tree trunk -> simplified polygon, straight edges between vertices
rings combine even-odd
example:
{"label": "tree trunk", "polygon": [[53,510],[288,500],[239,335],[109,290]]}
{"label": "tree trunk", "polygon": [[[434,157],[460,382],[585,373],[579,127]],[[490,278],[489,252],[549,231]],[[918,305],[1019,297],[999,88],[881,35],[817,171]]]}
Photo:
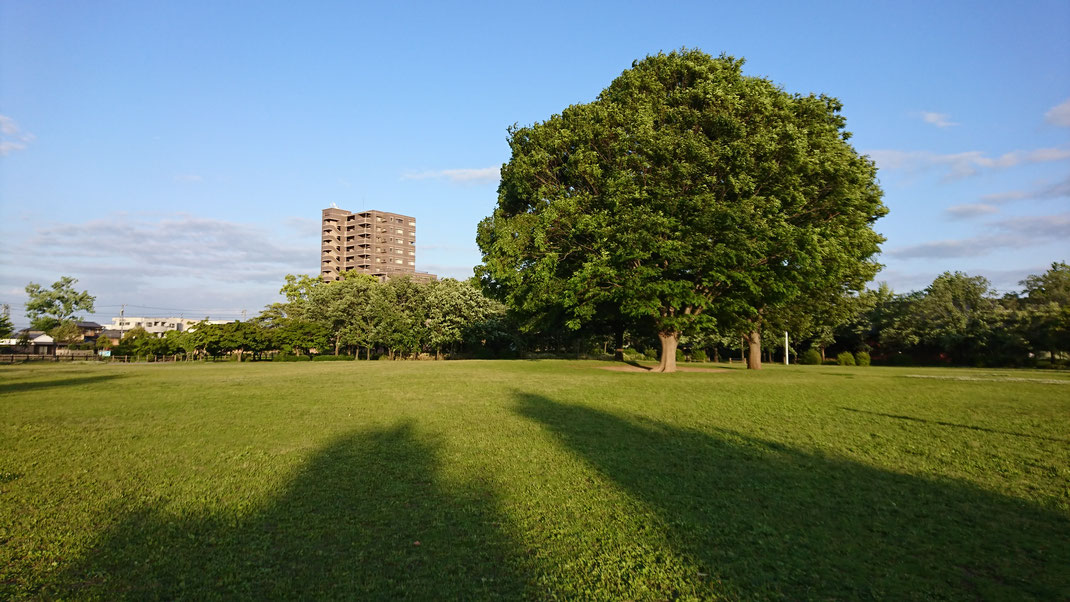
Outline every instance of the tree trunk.
{"label": "tree trunk", "polygon": [[661,346],[661,357],[659,366],[654,369],[655,372],[660,372],[667,373],[676,371],[676,353],[680,332],[659,332],[658,336]]}
{"label": "tree trunk", "polygon": [[759,370],[762,368],[761,363],[761,340],[759,331],[751,331],[747,337],[749,347],[747,357],[747,369]]}
{"label": "tree trunk", "polygon": [[338,355],[339,350],[340,346],[340,338],[336,336],[334,343],[334,355]]}
{"label": "tree trunk", "polygon": [[821,362],[824,363],[825,359],[825,346],[820,344],[819,348],[820,352]]}
{"label": "tree trunk", "polygon": [[617,361],[624,361],[624,328],[623,324],[618,324],[615,326],[614,341],[614,359]]}
{"label": "tree trunk", "polygon": [[436,353],[435,360],[437,361],[441,360],[442,355],[441,351],[441,347],[436,347]]}
{"label": "tree trunk", "polygon": [[713,350],[713,359],[714,363],[719,363],[719,347],[715,346]]}

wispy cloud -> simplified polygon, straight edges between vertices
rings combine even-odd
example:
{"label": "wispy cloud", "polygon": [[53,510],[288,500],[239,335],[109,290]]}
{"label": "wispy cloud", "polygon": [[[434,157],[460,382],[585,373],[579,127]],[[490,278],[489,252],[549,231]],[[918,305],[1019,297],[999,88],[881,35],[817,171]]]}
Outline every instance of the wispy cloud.
{"label": "wispy cloud", "polygon": [[1056,215],[1020,217],[1013,218],[991,224],[987,233],[972,237],[962,239],[938,241],[903,247],[889,251],[888,256],[904,259],[917,259],[978,257],[1003,249],[1014,249],[1034,246],[1055,240],[1064,240],[1070,237],[1070,212]]}
{"label": "wispy cloud", "polygon": [[[294,244],[283,241],[272,232],[249,225],[174,213],[160,218],[118,215],[77,224],[52,224],[47,228],[41,228],[15,249],[14,255],[27,267],[52,265],[61,260],[74,271],[108,273],[140,279],[147,277],[179,277],[200,279],[210,286],[212,282],[280,282],[286,273],[318,271],[318,253],[314,230]],[[63,232],[64,236],[55,236],[55,232]]]}
{"label": "wispy cloud", "polygon": [[1045,113],[1045,120],[1049,123],[1057,126],[1070,127],[1070,99],[1067,100],[1053,107]]}
{"label": "wispy cloud", "polygon": [[982,200],[991,203],[1004,203],[1009,201],[1022,200],[1044,200],[1070,197],[1070,175],[1062,180],[1052,184],[1046,184],[1035,189],[1026,191],[1020,190],[1010,191],[982,196]]}
{"label": "wispy cloud", "polygon": [[959,125],[959,123],[950,121],[950,115],[945,113],[931,112],[926,112],[922,111],[920,115],[923,121],[939,128],[945,128]]}
{"label": "wispy cloud", "polygon": [[993,157],[987,155],[981,151],[971,151],[949,154],[940,154],[927,151],[874,150],[865,152],[877,163],[879,168],[889,170],[920,171],[932,169],[946,170],[945,177],[951,179],[972,176],[984,170],[993,170],[1011,168],[1019,165],[1048,162],[1070,159],[1070,148],[1057,148],[1053,147],[1030,150],[1020,150]]}
{"label": "wispy cloud", "polygon": [[500,167],[449,169],[407,173],[402,175],[402,180],[445,179],[457,183],[479,183],[495,181],[500,178]]}
{"label": "wispy cloud", "polygon": [[11,151],[24,150],[28,144],[37,138],[31,133],[22,131],[15,120],[5,115],[0,115],[0,156],[7,156]]}
{"label": "wispy cloud", "polygon": [[1014,201],[1027,200],[1045,200],[1065,198],[1070,197],[1070,176],[1060,181],[1042,185],[1032,190],[1015,190],[985,195],[980,198],[982,202],[957,205],[947,208],[945,213],[954,218],[970,218],[999,212],[998,206]]}
{"label": "wispy cloud", "polygon": [[973,203],[971,204],[963,204],[951,206],[944,211],[952,217],[958,219],[965,219],[998,213],[999,209],[994,205],[982,203]]}

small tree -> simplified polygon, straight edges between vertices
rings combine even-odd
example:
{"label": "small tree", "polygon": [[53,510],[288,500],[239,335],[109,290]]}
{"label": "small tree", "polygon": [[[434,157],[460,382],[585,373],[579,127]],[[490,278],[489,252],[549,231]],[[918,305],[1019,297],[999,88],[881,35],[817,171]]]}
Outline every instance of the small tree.
{"label": "small tree", "polygon": [[14,326],[8,314],[0,314],[0,338],[10,338],[10,336],[14,331]]}
{"label": "small tree", "polygon": [[55,342],[63,344],[68,344],[78,341],[81,335],[81,331],[77,326],[75,322],[71,320],[66,320],[47,332],[51,336]]}
{"label": "small tree", "polygon": [[78,292],[73,288],[78,279],[65,276],[46,289],[38,284],[31,282],[24,288],[28,298],[24,311],[31,321],[31,329],[48,331],[59,326],[65,321],[75,321],[82,319],[75,314],[81,311],[93,313],[95,298],[86,291]]}

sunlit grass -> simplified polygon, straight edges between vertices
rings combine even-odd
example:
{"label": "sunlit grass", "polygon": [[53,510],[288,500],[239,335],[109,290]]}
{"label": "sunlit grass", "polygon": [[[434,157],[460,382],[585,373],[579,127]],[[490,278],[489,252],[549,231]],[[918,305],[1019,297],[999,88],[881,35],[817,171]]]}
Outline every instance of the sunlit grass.
{"label": "sunlit grass", "polygon": [[1070,378],[1053,372],[892,368],[791,367],[666,375],[608,372],[598,362],[374,362],[273,364],[18,366],[0,370],[0,598],[438,598],[640,599],[703,598],[1066,599],[1070,589]]}

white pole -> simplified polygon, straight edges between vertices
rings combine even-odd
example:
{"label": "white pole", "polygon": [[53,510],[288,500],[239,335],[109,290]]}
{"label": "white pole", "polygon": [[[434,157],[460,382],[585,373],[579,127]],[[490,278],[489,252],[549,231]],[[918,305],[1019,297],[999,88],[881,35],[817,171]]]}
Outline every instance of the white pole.
{"label": "white pole", "polygon": [[788,337],[788,333],[789,332],[785,331],[784,336],[784,365],[789,365],[789,356]]}

